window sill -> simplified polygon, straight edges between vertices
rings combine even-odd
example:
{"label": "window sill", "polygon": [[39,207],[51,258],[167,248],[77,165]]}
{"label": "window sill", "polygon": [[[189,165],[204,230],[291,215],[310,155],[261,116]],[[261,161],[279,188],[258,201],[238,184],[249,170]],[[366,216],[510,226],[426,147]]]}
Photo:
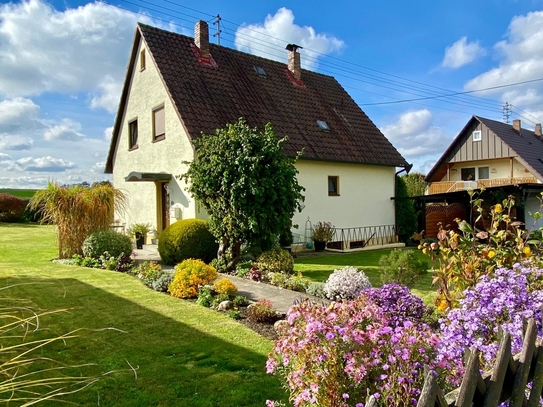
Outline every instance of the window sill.
{"label": "window sill", "polygon": [[337,193],[329,193],[328,196],[340,197],[339,196],[341,195]]}
{"label": "window sill", "polygon": [[152,142],[154,143],[157,142],[161,141],[165,139],[165,134],[158,136],[154,138]]}
{"label": "window sill", "polygon": [[138,145],[137,144],[133,146],[128,149],[128,151],[133,151],[137,149],[138,149]]}

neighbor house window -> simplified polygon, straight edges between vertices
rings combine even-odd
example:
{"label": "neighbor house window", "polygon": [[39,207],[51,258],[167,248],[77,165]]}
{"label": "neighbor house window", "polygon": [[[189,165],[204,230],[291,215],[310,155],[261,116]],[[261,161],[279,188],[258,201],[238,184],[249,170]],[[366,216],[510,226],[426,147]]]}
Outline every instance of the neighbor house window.
{"label": "neighbor house window", "polygon": [[161,140],[165,138],[165,116],[164,105],[152,111],[153,113],[153,141],[157,141]]}
{"label": "neighbor house window", "polygon": [[331,196],[339,196],[339,177],[337,176],[328,176],[328,195]]}
{"label": "neighbor house window", "polygon": [[476,175],[475,168],[473,167],[471,168],[462,168],[461,171],[461,179],[464,181],[475,181],[476,177]]}
{"label": "neighbor house window", "polygon": [[473,141],[481,141],[482,137],[481,135],[481,131],[479,130],[477,131],[473,131],[472,135],[473,139]]}
{"label": "neighbor house window", "polygon": [[128,123],[129,133],[129,149],[133,149],[138,147],[138,124],[137,119]]}
{"label": "neighbor house window", "polygon": [[478,180],[487,179],[489,179],[489,167],[479,167],[478,170]]}
{"label": "neighbor house window", "polygon": [[143,71],[146,67],[146,59],[145,50],[142,50],[140,53],[140,70]]}

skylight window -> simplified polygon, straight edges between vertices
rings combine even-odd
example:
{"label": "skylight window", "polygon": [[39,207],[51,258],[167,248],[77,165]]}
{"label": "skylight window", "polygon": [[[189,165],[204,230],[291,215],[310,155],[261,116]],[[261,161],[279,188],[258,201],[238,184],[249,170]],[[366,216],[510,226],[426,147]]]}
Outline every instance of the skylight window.
{"label": "skylight window", "polygon": [[324,130],[325,131],[330,131],[330,128],[326,121],[318,120],[317,119],[316,123],[320,129]]}
{"label": "skylight window", "polygon": [[254,69],[256,73],[260,76],[266,77],[267,75],[263,67],[258,66],[254,66]]}

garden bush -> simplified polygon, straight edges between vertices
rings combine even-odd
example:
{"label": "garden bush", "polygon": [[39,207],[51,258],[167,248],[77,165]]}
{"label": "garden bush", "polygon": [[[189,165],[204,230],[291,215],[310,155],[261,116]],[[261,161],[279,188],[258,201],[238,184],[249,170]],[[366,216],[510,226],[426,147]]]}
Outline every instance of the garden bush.
{"label": "garden bush", "polygon": [[90,234],[84,241],[82,248],[84,256],[94,259],[98,259],[107,252],[109,256],[116,257],[123,255],[130,255],[132,252],[132,243],[129,237],[111,230],[100,230]]}
{"label": "garden bush", "polygon": [[379,262],[381,273],[381,282],[384,284],[391,283],[395,283],[409,287],[411,287],[426,273],[429,268],[429,262],[418,259],[413,251],[396,249],[396,250],[391,251],[389,255],[382,256]]}
{"label": "garden bush", "polygon": [[161,232],[158,246],[158,250],[162,260],[165,264],[174,265],[189,258],[202,260],[206,263],[210,263],[217,255],[218,245],[209,230],[206,222],[198,219],[188,219],[175,222]]}
{"label": "garden bush", "polygon": [[207,286],[203,286],[199,288],[196,302],[197,304],[208,308],[211,307],[213,300],[213,295],[209,287]]}
{"label": "garden bush", "polygon": [[262,253],[258,258],[256,265],[262,272],[267,273],[272,272],[279,273],[284,273],[289,274],[293,272],[294,266],[294,261],[291,254],[287,251],[279,247],[277,247]]}
{"label": "garden bush", "polygon": [[247,297],[239,295],[235,297],[233,301],[235,307],[245,307],[249,305],[249,301]]}
{"label": "garden bush", "polygon": [[188,259],[175,266],[175,275],[173,280],[169,287],[169,291],[172,296],[179,298],[193,298],[197,297],[199,288],[209,283],[217,278],[218,274],[215,268],[206,264],[202,260],[192,259]]}
{"label": "garden bush", "polygon": [[314,296],[320,298],[326,298],[326,296],[323,289],[324,289],[324,283],[320,282],[310,282],[306,289],[306,294]]}
{"label": "garden bush", "polygon": [[169,286],[173,280],[174,277],[172,273],[166,272],[162,274],[162,275],[152,282],[152,286],[153,290],[166,293],[168,290]]}
{"label": "garden bush", "polygon": [[136,266],[132,272],[135,276],[141,280],[147,287],[152,287],[154,282],[157,280],[165,273],[162,269],[161,265],[155,262],[145,261]]}
{"label": "garden bush", "polygon": [[226,278],[222,278],[213,284],[216,292],[219,294],[225,294],[230,296],[236,293],[238,289],[234,283],[230,280]]}
{"label": "garden bush", "polygon": [[329,276],[324,285],[323,290],[327,298],[332,300],[341,299],[353,299],[357,297],[362,290],[373,287],[364,272],[354,267],[347,266],[343,268],[334,270],[332,274]]}
{"label": "garden bush", "polygon": [[247,308],[247,320],[254,322],[274,322],[277,318],[277,314],[273,308],[271,301],[265,299],[261,299]]}
{"label": "garden bush", "polygon": [[283,329],[267,362],[267,373],[278,375],[290,393],[290,399],[296,407],[323,406],[360,407],[364,405],[368,394],[374,395],[379,406],[411,407],[416,404],[424,383],[424,365],[438,374],[451,367],[446,359],[437,359],[438,336],[424,325],[415,325],[407,321],[393,329],[389,324],[387,315],[363,293],[354,300],[333,303],[328,306],[321,306],[305,300],[291,307],[287,314],[287,326]]}
{"label": "garden bush", "polygon": [[8,194],[0,193],[0,222],[14,222],[23,220],[26,204],[24,200],[18,197]]}
{"label": "garden bush", "polygon": [[297,275],[289,275],[281,273],[269,273],[267,276],[269,280],[270,284],[277,286],[281,288],[287,289],[295,291],[305,292],[306,288],[308,284],[308,281],[302,278],[301,274]]}

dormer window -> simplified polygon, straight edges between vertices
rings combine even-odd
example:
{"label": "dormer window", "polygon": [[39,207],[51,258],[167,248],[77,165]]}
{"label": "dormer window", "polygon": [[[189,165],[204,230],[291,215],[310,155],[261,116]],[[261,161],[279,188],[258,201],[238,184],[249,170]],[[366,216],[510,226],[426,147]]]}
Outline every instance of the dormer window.
{"label": "dormer window", "polygon": [[263,67],[258,66],[254,66],[254,69],[257,74],[262,77],[266,77],[267,75]]}
{"label": "dormer window", "polygon": [[321,120],[317,120],[316,123],[320,129],[326,131],[330,131],[330,127],[328,126],[327,122]]}
{"label": "dormer window", "polygon": [[142,50],[140,53],[140,71],[146,70],[145,69],[146,65],[146,61],[145,50]]}
{"label": "dormer window", "polygon": [[481,131],[479,130],[475,131],[474,130],[472,134],[473,140],[474,141],[481,141],[482,139]]}

